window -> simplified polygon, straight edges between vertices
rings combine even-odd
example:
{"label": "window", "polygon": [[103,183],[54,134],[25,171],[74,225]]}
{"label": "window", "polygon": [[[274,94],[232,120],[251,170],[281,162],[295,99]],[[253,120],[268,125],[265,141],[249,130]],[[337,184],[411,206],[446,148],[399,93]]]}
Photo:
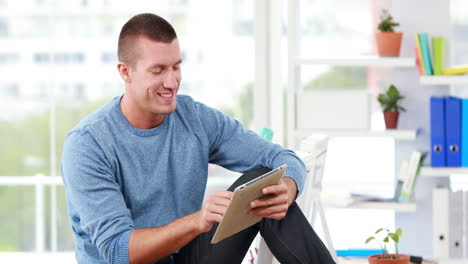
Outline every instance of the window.
{"label": "window", "polygon": [[252,36],[254,32],[254,24],[252,18],[252,11],[253,11],[251,7],[252,5],[251,1],[245,0],[240,1],[238,0],[232,0],[233,2],[233,31],[235,35],[244,36]]}
{"label": "window", "polygon": [[44,64],[51,63],[52,59],[50,58],[53,58],[53,62],[57,64],[80,64],[84,63],[85,59],[85,55],[83,53],[75,52],[60,52],[52,54],[44,52],[38,52],[40,53],[35,53],[33,58],[34,62],[35,63],[40,64]]}
{"label": "window", "polygon": [[60,53],[56,53],[53,55],[54,61],[54,63],[59,64],[79,64],[83,63],[85,59],[85,55],[83,53],[75,52],[58,52]]}
{"label": "window", "polygon": [[15,64],[19,62],[19,54],[11,52],[7,53],[0,53],[0,64]]}
{"label": "window", "polygon": [[9,34],[9,27],[4,18],[1,18],[0,21],[0,37],[7,37]]}
{"label": "window", "polygon": [[8,83],[4,84],[0,84],[0,95],[4,96],[13,97],[17,97],[20,95],[19,92],[19,88],[17,83]]}
{"label": "window", "polygon": [[[216,1],[204,4],[187,0],[165,0],[161,1],[139,0],[130,4],[112,1],[59,1],[35,0],[33,9],[25,11],[22,1],[9,1],[7,5],[0,5],[0,11],[11,15],[0,18],[0,36],[7,41],[0,54],[0,64],[13,64],[18,67],[5,67],[0,88],[0,173],[0,221],[5,224],[0,226],[0,251],[42,251],[47,250],[71,251],[74,246],[66,209],[66,201],[63,186],[51,187],[32,184],[21,186],[1,184],[2,176],[20,177],[60,176],[60,161],[64,139],[69,131],[83,118],[116,96],[124,93],[124,85],[115,67],[118,35],[123,24],[133,15],[144,12],[155,12],[170,21],[176,29],[184,56],[182,67],[183,77],[180,93],[191,95],[194,99],[220,109],[249,125],[251,113],[251,100],[247,100],[252,87],[254,76],[254,39],[252,31],[237,32],[232,30],[236,16],[241,16],[243,23],[252,24],[254,3],[243,1],[242,8],[237,8],[237,2],[230,0]],[[209,171],[214,177],[210,186],[222,189],[232,182],[232,174],[215,166],[210,167]],[[218,11],[207,16],[206,11],[214,8]],[[29,78],[23,78],[26,70]],[[33,194],[39,189],[40,196]],[[18,58],[27,58],[24,62]]]}
{"label": "window", "polygon": [[118,62],[118,58],[116,52],[103,52],[101,55],[101,62],[104,64],[114,64]]}
{"label": "window", "polygon": [[34,59],[33,59],[35,63],[39,64],[43,64],[51,62],[50,61],[50,54],[43,52],[39,53],[35,53],[34,55]]}

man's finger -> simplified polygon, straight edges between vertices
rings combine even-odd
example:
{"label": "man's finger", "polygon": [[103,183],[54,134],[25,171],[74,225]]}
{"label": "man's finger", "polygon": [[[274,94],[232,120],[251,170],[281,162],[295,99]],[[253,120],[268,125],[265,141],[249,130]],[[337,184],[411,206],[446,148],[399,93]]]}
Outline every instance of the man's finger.
{"label": "man's finger", "polygon": [[225,212],[227,207],[226,206],[222,206],[214,204],[209,204],[211,205],[207,205],[206,209],[208,212],[209,213],[215,213],[220,215],[224,215]]}
{"label": "man's finger", "polygon": [[265,207],[277,205],[286,203],[288,202],[288,198],[287,195],[267,195],[269,196],[262,197],[258,199],[253,201],[249,204],[251,208],[261,207]]}
{"label": "man's finger", "polygon": [[220,214],[213,213],[209,213],[208,215],[207,213],[206,220],[207,222],[212,223],[216,222],[220,222],[222,218],[222,215]]}
{"label": "man's finger", "polygon": [[215,191],[210,194],[210,196],[224,198],[231,199],[233,194],[233,192],[227,191],[223,191],[217,190],[219,191]]}
{"label": "man's finger", "polygon": [[206,203],[211,203],[226,206],[229,204],[230,200],[230,198],[221,197],[210,194],[207,198],[205,202]]}
{"label": "man's finger", "polygon": [[268,186],[262,189],[262,193],[265,194],[274,194],[287,193],[288,189],[287,185],[286,185],[282,180],[280,184]]}
{"label": "man's finger", "polygon": [[268,207],[264,207],[252,209],[249,212],[250,215],[260,216],[263,217],[267,217],[273,214],[282,213],[286,212],[288,208],[287,204],[279,205]]}
{"label": "man's finger", "polygon": [[227,207],[230,202],[230,199],[222,198],[217,197],[217,198],[212,200],[212,201],[214,204],[222,206]]}

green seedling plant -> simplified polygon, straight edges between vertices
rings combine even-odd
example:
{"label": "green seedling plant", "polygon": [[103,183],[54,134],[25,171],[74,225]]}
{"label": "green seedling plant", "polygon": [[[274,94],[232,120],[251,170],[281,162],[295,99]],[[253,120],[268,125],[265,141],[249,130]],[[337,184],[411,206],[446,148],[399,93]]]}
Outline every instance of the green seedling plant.
{"label": "green seedling plant", "polygon": [[[371,241],[375,241],[383,251],[382,258],[384,259],[399,258],[398,244],[401,236],[402,236],[402,230],[403,229],[399,228],[393,233],[388,229],[383,228],[379,228],[375,233],[375,236],[371,236],[364,242],[367,244],[371,242]],[[396,257],[390,256],[388,252],[388,248],[387,245],[392,241],[393,241],[395,245],[395,249]],[[376,237],[380,232],[384,237],[383,237],[380,242]]]}
{"label": "green seedling plant", "polygon": [[406,111],[406,109],[401,106],[400,103],[401,100],[404,99],[404,95],[403,97],[398,90],[395,86],[395,85],[391,84],[387,90],[383,93],[380,93],[377,98],[384,112],[389,111],[399,112],[402,111]]}
{"label": "green seedling plant", "polygon": [[392,16],[389,12],[388,10],[384,9],[380,17],[380,21],[378,25],[378,30],[382,32],[394,32],[394,27],[400,26],[398,25],[400,24],[394,21]]}

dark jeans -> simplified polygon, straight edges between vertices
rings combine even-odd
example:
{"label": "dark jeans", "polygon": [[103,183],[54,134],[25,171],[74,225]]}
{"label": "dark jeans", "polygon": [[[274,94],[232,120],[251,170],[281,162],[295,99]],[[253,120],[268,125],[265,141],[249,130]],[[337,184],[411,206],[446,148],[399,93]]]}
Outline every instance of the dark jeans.
{"label": "dark jeans", "polygon": [[[258,223],[214,245],[210,243],[211,239],[215,232],[217,224],[208,232],[201,234],[180,250],[178,254],[173,255],[160,260],[156,264],[216,264],[220,263],[227,264],[237,264],[241,263],[247,252],[253,240],[259,231],[273,254],[280,263],[293,264],[297,263],[306,264],[330,264],[335,263],[328,250],[317,235],[295,201],[289,208],[287,213],[284,219],[280,220],[269,219],[265,218]],[[269,171],[271,169],[262,168],[249,171],[242,175],[228,190],[233,191],[236,187]]]}

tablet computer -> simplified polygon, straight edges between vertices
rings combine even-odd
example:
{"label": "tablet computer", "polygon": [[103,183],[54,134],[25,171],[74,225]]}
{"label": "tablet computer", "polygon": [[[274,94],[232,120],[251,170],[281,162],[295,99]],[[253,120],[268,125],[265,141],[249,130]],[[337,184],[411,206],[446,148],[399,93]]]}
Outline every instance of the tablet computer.
{"label": "tablet computer", "polygon": [[247,214],[250,209],[249,203],[263,196],[262,189],[268,186],[278,184],[283,175],[288,165],[283,165],[252,180],[239,186],[235,189],[232,197],[211,241],[212,244],[217,243],[226,238],[241,231],[246,228],[260,221],[263,217],[253,216]]}

